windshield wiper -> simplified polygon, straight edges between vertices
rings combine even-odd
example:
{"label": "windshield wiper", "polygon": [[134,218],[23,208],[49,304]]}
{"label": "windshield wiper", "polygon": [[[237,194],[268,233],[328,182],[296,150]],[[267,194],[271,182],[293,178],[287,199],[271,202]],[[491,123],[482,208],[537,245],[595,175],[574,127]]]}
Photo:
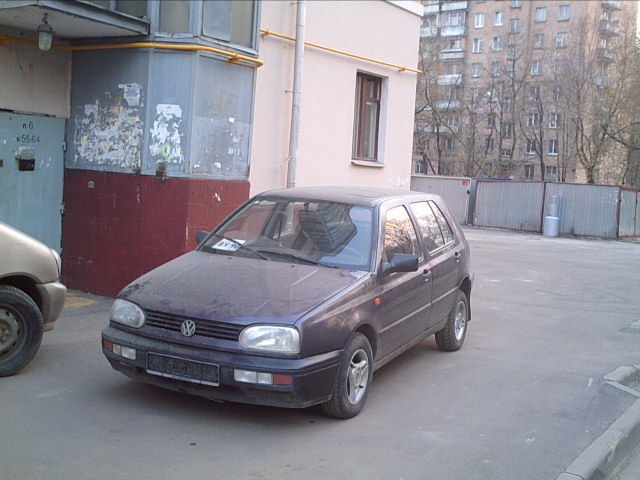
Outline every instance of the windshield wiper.
{"label": "windshield wiper", "polygon": [[263,252],[275,255],[292,258],[298,260],[302,261],[308,264],[316,265],[320,263],[318,262],[310,259],[303,256],[300,256],[292,253],[286,252],[280,252],[269,250],[265,250],[263,249],[258,251]]}
{"label": "windshield wiper", "polygon": [[[263,255],[259,252],[243,244],[243,243],[232,238],[226,237],[222,235],[215,233],[211,234],[215,236],[229,241],[239,246],[239,248],[246,250],[250,252],[256,256],[264,260],[270,260]],[[208,248],[215,248],[215,246],[209,246]],[[224,251],[226,250],[218,249]]]}

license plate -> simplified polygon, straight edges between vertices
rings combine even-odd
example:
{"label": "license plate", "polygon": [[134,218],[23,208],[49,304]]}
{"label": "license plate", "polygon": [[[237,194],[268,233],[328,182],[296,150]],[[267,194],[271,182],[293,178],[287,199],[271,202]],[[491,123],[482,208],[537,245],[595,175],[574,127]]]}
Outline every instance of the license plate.
{"label": "license plate", "polygon": [[147,357],[147,372],[151,374],[176,379],[202,384],[215,386],[219,386],[219,366],[216,364],[209,364],[171,356],[149,353]]}

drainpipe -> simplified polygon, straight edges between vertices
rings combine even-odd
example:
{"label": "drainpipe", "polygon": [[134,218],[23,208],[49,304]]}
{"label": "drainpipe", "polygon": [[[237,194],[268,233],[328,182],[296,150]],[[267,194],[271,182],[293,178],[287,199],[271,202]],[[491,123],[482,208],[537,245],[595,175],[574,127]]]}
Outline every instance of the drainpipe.
{"label": "drainpipe", "polygon": [[296,169],[298,154],[299,124],[300,120],[301,98],[301,86],[303,65],[306,5],[306,0],[298,0],[296,12],[296,34],[295,45],[294,68],[292,107],[289,146],[289,152],[287,172],[287,189],[296,186]]}

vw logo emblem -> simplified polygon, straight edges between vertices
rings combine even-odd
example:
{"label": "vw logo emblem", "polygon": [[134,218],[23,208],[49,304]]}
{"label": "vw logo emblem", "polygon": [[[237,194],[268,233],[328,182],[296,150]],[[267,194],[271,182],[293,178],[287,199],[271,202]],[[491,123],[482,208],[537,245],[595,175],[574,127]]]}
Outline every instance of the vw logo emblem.
{"label": "vw logo emblem", "polygon": [[186,320],[182,323],[181,327],[181,331],[184,336],[189,337],[193,336],[195,332],[196,328],[196,327],[195,323],[191,320]]}

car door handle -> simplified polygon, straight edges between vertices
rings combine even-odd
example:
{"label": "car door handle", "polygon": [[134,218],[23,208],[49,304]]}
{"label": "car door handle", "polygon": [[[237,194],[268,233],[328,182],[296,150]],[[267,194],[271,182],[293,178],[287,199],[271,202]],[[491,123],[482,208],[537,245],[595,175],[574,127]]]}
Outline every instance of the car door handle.
{"label": "car door handle", "polygon": [[456,252],[455,251],[454,256],[456,262],[460,262],[461,260],[461,254],[460,252]]}
{"label": "car door handle", "polygon": [[422,274],[424,281],[424,282],[428,282],[431,278],[432,276],[432,272],[433,271],[427,269],[423,270]]}

